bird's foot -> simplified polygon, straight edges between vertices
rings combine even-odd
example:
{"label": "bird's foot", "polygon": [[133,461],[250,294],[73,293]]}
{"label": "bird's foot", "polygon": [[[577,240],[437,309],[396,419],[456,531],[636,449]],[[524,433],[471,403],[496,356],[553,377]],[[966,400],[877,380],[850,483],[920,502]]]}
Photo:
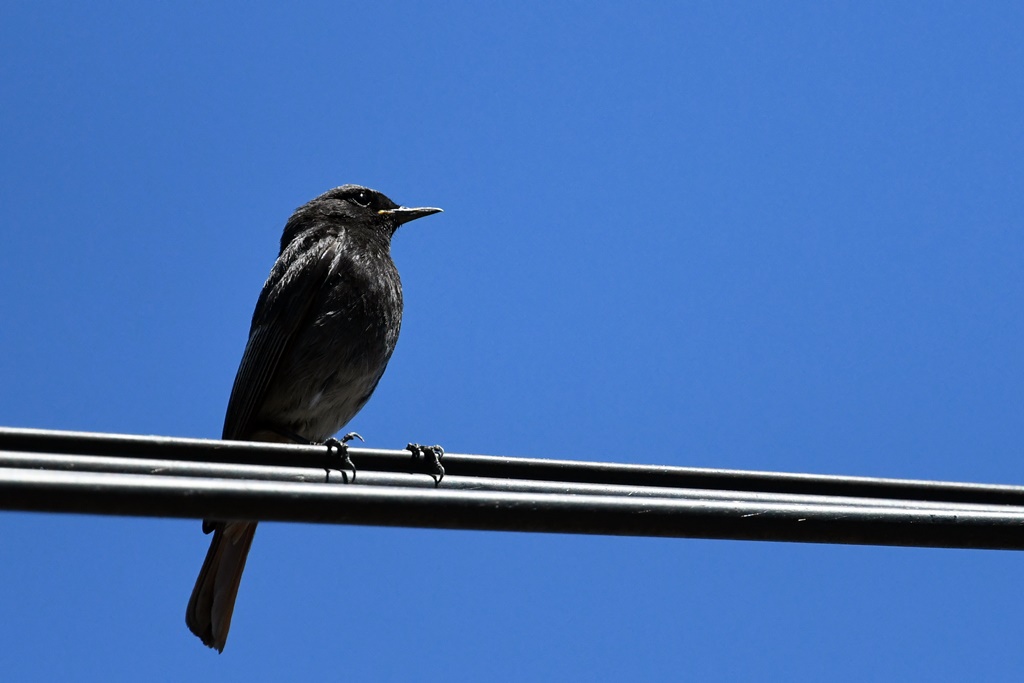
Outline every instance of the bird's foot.
{"label": "bird's foot", "polygon": [[350,469],[352,473],[351,482],[355,481],[356,473],[356,469],[348,453],[348,442],[357,439],[364,441],[363,437],[355,432],[347,433],[341,440],[332,437],[324,441],[323,445],[327,447],[329,456],[334,456],[338,464],[334,469],[341,471],[346,483],[350,482],[347,472],[345,468]]}
{"label": "bird's foot", "polygon": [[444,454],[443,448],[439,445],[429,446],[420,445],[420,444],[411,443],[407,445],[406,449],[410,451],[414,460],[422,459],[427,460],[433,471],[429,473],[435,480],[435,487],[439,485],[444,476],[445,471],[440,461]]}

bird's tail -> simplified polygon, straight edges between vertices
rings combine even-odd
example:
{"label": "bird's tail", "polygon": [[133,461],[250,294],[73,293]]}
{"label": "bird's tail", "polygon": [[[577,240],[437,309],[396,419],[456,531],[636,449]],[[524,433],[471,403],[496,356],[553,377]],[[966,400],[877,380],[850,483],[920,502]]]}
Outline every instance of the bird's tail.
{"label": "bird's tail", "polygon": [[186,622],[189,628],[204,644],[221,652],[226,643],[236,598],[246,561],[257,526],[256,522],[219,522],[213,524],[214,535],[188,604],[186,615]]}

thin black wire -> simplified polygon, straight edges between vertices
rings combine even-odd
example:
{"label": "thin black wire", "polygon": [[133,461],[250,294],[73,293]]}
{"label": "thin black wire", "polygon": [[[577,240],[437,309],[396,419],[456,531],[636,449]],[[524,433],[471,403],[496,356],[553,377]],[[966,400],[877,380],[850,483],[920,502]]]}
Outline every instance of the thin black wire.
{"label": "thin black wire", "polygon": [[105,456],[82,456],[70,454],[0,452],[0,468],[120,474],[134,474],[221,479],[344,484],[401,487],[545,494],[562,494],[648,498],[672,498],[711,501],[767,502],[801,504],[823,504],[924,510],[1000,512],[1010,506],[980,504],[776,493],[752,491],[730,491],[703,489],[575,483],[446,475],[439,484],[431,475],[360,470],[354,479],[347,470],[212,463]]}
{"label": "thin black wire", "polygon": [[[993,505],[1024,505],[1024,487],[1018,486],[828,475],[661,466],[455,454],[446,454],[443,461],[447,474],[457,476],[631,486],[643,486],[908,500]],[[324,446],[311,446],[77,432],[0,428],[0,450],[109,456],[282,467],[331,468],[337,465]],[[349,452],[358,469],[386,472],[430,471],[412,460],[408,451],[351,448]]]}
{"label": "thin black wire", "polygon": [[405,451],[351,450],[360,472],[351,486],[348,474],[334,469],[338,460],[321,447],[34,430],[0,429],[0,509],[223,519],[249,519],[466,529],[973,548],[1024,549],[1024,487],[649,466],[458,455],[444,457],[448,474],[438,486]]}
{"label": "thin black wire", "polygon": [[899,509],[884,507],[774,502],[708,501],[682,499],[445,490],[264,481],[18,469],[0,469],[0,502],[6,509],[115,515],[157,516],[332,523],[433,528],[831,543],[1024,550],[1024,509],[1007,506],[1002,512]]}

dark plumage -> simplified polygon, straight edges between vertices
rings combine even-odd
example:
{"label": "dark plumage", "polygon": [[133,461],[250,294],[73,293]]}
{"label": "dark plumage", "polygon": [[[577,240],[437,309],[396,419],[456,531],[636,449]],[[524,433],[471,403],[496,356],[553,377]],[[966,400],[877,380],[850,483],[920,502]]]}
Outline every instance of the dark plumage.
{"label": "dark plumage", "polygon": [[[226,439],[289,442],[298,439],[318,444],[339,431],[366,403],[379,382],[397,342],[402,318],[402,293],[399,275],[390,255],[390,240],[400,224],[441,211],[435,208],[402,208],[383,194],[357,185],[345,185],[326,192],[295,211],[284,228],[279,254],[255,308],[248,341],[229,399],[222,436]],[[222,652],[227,637],[238,586],[257,522],[207,522],[203,528],[215,534],[186,611],[187,626],[207,645]]]}

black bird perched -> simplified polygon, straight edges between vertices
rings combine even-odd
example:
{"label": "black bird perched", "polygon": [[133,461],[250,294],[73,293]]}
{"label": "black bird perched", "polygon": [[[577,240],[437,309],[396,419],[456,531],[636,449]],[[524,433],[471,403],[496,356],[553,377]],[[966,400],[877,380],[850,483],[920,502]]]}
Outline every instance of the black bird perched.
{"label": "black bird perched", "polygon": [[[278,256],[255,307],[248,342],[235,379],[226,414],[222,439],[321,443],[339,431],[363,407],[378,384],[395,347],[399,335],[403,307],[400,277],[390,255],[391,238],[401,224],[442,211],[437,208],[404,208],[377,191],[355,185],[346,185],[330,190],[297,209],[285,225]],[[186,610],[186,625],[208,646],[223,652],[244,565],[256,530],[256,521],[207,522],[203,531],[215,533]]]}

